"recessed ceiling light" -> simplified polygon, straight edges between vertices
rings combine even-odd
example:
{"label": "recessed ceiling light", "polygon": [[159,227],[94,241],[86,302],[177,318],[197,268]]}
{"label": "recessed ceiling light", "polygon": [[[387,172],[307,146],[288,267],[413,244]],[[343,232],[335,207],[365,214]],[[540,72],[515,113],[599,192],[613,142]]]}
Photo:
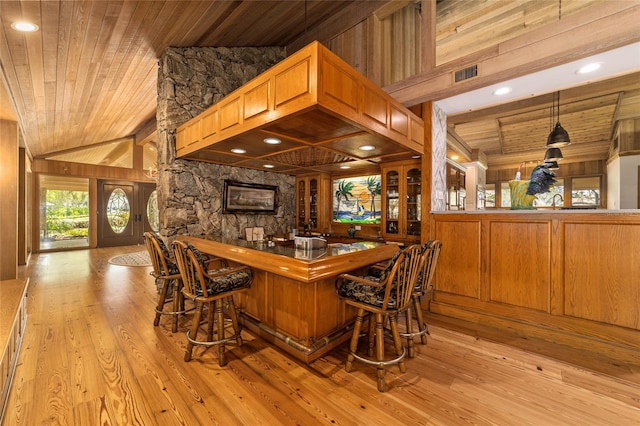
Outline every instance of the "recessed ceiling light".
{"label": "recessed ceiling light", "polygon": [[239,148],[235,148],[231,149],[231,152],[238,154],[245,154],[246,152],[246,150]]}
{"label": "recessed ceiling light", "polygon": [[26,22],[15,22],[11,24],[11,28],[18,31],[25,32],[34,32],[38,30],[39,29],[38,25],[32,23]]}
{"label": "recessed ceiling light", "polygon": [[457,155],[452,155],[451,158],[453,160],[458,160],[459,158],[459,156]]}
{"label": "recessed ceiling light", "polygon": [[275,145],[280,144],[282,141],[280,139],[272,137],[271,137],[263,139],[265,140],[263,141],[268,144]]}
{"label": "recessed ceiling light", "polygon": [[370,151],[375,149],[376,148],[372,145],[362,145],[364,146],[360,146],[359,149],[365,151]]}
{"label": "recessed ceiling light", "polygon": [[350,169],[350,166],[346,165],[342,165],[341,164],[340,169]]}
{"label": "recessed ceiling light", "polygon": [[597,70],[601,68],[601,63],[597,62],[595,63],[590,63],[581,67],[576,73],[579,74],[584,74],[592,72]]}
{"label": "recessed ceiling light", "polygon": [[271,164],[266,164],[262,167],[269,168],[274,168],[275,166]]}
{"label": "recessed ceiling light", "polygon": [[422,157],[419,155],[414,155],[410,157],[413,159],[418,159]]}
{"label": "recessed ceiling light", "polygon": [[496,89],[493,93],[493,95],[500,96],[505,95],[511,92],[512,91],[511,87],[505,87],[507,86]]}

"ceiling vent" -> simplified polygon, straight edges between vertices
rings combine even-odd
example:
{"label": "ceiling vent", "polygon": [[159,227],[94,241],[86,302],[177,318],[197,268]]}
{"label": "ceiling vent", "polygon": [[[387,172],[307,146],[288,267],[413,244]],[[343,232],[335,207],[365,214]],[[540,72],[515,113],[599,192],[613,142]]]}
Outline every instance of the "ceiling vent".
{"label": "ceiling vent", "polygon": [[461,70],[455,71],[454,76],[454,83],[456,83],[470,79],[478,76],[478,68],[477,64],[472,66],[468,67]]}

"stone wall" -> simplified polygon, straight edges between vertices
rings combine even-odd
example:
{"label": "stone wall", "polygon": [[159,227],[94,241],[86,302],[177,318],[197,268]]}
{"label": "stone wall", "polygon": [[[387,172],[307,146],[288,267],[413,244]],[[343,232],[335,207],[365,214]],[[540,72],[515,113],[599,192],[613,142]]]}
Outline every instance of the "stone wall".
{"label": "stone wall", "polygon": [[[286,234],[295,224],[295,177],[286,175],[180,159],[175,159],[175,140],[176,128],[225,96],[283,59],[286,55],[283,48],[172,48],[167,48],[159,61],[157,125],[158,129],[158,174],[157,185],[160,214],[160,234],[169,240],[176,235],[237,237],[243,235],[245,227],[261,226],[265,228],[265,234]],[[256,215],[222,214],[222,194],[225,179],[279,186],[276,215]]]}

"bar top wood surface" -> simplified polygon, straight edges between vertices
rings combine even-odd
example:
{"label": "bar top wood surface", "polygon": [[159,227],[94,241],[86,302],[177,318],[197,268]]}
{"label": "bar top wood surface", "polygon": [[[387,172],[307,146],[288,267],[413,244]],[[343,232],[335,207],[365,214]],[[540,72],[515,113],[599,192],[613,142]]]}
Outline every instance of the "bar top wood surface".
{"label": "bar top wood surface", "polygon": [[181,236],[177,238],[192,244],[202,252],[223,258],[255,268],[303,282],[312,282],[337,276],[338,274],[351,271],[364,266],[389,259],[400,249],[397,245],[379,242],[365,241],[348,244],[330,244],[324,249],[307,252],[294,249],[296,248],[280,245],[270,246],[265,242],[249,242],[245,240],[220,238],[210,239],[187,236]]}

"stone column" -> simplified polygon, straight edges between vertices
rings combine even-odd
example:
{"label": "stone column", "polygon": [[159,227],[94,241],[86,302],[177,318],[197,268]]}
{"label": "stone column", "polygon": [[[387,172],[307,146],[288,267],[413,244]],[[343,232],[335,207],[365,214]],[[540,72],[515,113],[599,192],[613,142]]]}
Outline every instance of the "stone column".
{"label": "stone column", "polygon": [[[249,48],[190,48],[167,48],[159,61],[157,122],[158,130],[158,174],[157,185],[160,214],[160,234],[169,239],[177,235],[238,237],[243,234],[245,227],[261,226],[265,228],[265,234],[285,234],[295,223],[295,177],[286,175],[201,162],[176,159],[175,142],[176,128],[221,99],[226,95],[285,58],[285,49],[271,47]],[[222,214],[221,198],[225,179],[279,186],[276,215],[256,215]]]}

